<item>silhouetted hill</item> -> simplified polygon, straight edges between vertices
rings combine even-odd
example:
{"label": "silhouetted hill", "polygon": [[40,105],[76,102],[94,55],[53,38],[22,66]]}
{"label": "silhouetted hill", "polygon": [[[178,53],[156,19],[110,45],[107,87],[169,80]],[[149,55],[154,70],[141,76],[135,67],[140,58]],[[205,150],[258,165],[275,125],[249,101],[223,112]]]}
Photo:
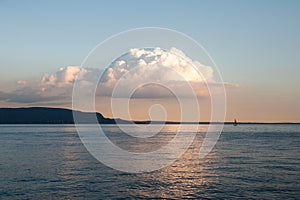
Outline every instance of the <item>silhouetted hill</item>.
{"label": "silhouetted hill", "polygon": [[[27,108],[0,108],[0,124],[74,124],[73,111],[69,109],[58,108],[36,107],[31,107]],[[161,121],[130,121],[119,119],[114,119],[106,118],[100,113],[74,111],[76,116],[80,116],[80,121],[76,123],[86,124],[95,123],[95,116],[97,119],[99,124],[115,124],[116,122],[126,124],[130,123],[143,124],[147,124],[151,123],[156,124],[181,124],[180,122],[176,122],[168,121],[165,122]],[[300,123],[280,122],[276,123],[260,122],[239,122],[238,125],[247,124],[245,125],[258,124],[294,124],[296,125]],[[223,124],[220,122],[182,122],[182,124]],[[231,125],[234,123],[232,122],[224,122],[224,124]]]}
{"label": "silhouetted hill", "polygon": [[[74,122],[72,110],[60,108],[56,108],[34,107],[29,108],[0,108],[0,124],[74,124]],[[95,118],[95,113],[86,112],[74,111],[76,114],[80,115],[80,123],[92,123]],[[96,117],[97,117],[99,123],[108,124],[114,124],[116,120],[103,117],[103,115],[99,113],[96,113]]]}

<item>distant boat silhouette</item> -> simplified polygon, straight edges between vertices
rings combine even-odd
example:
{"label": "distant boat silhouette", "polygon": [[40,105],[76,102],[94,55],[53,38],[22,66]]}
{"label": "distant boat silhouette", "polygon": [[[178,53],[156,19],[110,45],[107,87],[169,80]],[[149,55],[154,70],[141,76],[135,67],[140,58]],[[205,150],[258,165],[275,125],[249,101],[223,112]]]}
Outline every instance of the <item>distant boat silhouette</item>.
{"label": "distant boat silhouette", "polygon": [[234,121],[233,125],[236,126],[238,125],[237,120],[235,118]]}

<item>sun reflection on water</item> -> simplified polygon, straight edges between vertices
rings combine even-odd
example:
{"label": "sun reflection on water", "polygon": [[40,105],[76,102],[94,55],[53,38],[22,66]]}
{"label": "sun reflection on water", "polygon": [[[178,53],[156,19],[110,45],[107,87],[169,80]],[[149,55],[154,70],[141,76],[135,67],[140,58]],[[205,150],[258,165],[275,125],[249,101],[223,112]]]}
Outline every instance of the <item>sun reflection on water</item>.
{"label": "sun reflection on water", "polygon": [[[77,137],[74,137],[73,127],[66,127],[65,132],[69,132],[70,135],[65,137],[65,144],[62,149],[64,160],[58,173],[61,179],[65,183],[60,186],[65,189],[69,188],[84,187],[76,183],[84,181],[93,183],[93,189],[103,192],[110,189],[109,187],[117,188],[121,190],[116,192],[121,196],[125,192],[133,197],[173,198],[175,197],[182,198],[190,198],[195,197],[201,193],[205,194],[205,190],[218,182],[218,177],[213,170],[217,158],[213,151],[206,159],[199,160],[199,149],[202,143],[207,127],[201,126],[197,135],[194,141],[188,150],[170,166],[164,168],[160,170],[148,173],[134,174],[123,173],[109,168],[98,162],[87,153]],[[111,138],[117,144],[123,142],[122,148],[138,151],[148,151],[159,147],[165,144],[174,137],[174,133],[178,130],[179,126],[175,125],[166,125],[163,129],[161,134],[152,138],[151,142],[145,143],[135,143],[137,140],[130,141],[131,137],[125,136],[120,137],[121,133],[117,131],[116,126],[106,126],[107,131]],[[166,159],[166,155],[164,155],[157,159]],[[186,125],[185,131],[188,135],[188,125]],[[126,187],[126,192],[121,189]],[[149,161],[149,165],[153,164]]]}

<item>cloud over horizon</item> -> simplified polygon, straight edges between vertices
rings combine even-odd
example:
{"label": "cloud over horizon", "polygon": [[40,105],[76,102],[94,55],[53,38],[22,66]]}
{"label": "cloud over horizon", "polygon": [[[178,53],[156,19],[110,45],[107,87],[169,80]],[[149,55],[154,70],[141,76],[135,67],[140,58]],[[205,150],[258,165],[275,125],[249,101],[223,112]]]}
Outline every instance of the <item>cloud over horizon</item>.
{"label": "cloud over horizon", "polygon": [[[106,69],[100,81],[100,88],[97,95],[104,96],[111,96],[114,90],[114,97],[128,97],[128,93],[132,93],[132,98],[170,98],[174,97],[174,93],[181,97],[191,97],[191,90],[199,97],[208,97],[210,92],[219,92],[223,88],[223,84],[230,87],[235,87],[235,85],[227,83],[219,83],[214,80],[214,71],[212,67],[204,65],[197,61],[194,61],[188,57],[181,51],[175,48],[171,48],[170,50],[163,50],[159,48],[149,49],[140,49],[134,48],[113,62],[110,67]],[[118,88],[116,91],[116,85]]]}
{"label": "cloud over horizon", "polygon": [[91,81],[91,77],[97,77],[99,73],[99,69],[83,69],[78,66],[66,66],[68,67],[61,68],[54,74],[44,74],[40,79],[28,81],[29,80],[23,80],[17,81],[18,87],[17,89],[11,92],[0,92],[0,100],[4,100],[8,102],[23,103],[29,103],[44,102],[61,100],[66,99],[71,99],[71,95],[74,82],[79,72],[87,74],[83,77],[84,79],[89,78]]}
{"label": "cloud over horizon", "polygon": [[11,92],[0,92],[0,99],[8,102],[29,103],[55,101],[66,99],[71,100],[72,90],[76,79],[79,87],[86,91],[86,94],[92,94],[93,88],[98,82],[99,76],[103,73],[98,86],[96,96],[111,96],[115,87],[118,86],[117,94],[113,97],[126,97],[128,92],[133,91],[131,98],[170,98],[174,97],[173,91],[183,97],[189,97],[190,93],[187,90],[187,86],[192,88],[196,96],[201,97],[205,97],[209,95],[208,86],[216,92],[222,88],[223,84],[229,88],[234,88],[238,86],[228,83],[219,83],[214,80],[214,72],[212,67],[203,65],[200,62],[192,60],[181,51],[175,48],[168,50],[163,50],[159,48],[149,49],[139,49],[135,48],[117,59],[104,71],[99,68],[81,68],[78,66],[69,66],[60,68],[55,74],[45,74],[39,79],[33,81],[27,80],[21,80],[17,81],[18,88]]}

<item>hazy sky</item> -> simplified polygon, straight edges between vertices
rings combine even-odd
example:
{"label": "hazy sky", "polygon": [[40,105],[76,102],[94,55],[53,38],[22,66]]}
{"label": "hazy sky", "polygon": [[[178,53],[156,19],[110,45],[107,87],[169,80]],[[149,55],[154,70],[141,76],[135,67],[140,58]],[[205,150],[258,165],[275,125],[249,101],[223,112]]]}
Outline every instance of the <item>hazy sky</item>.
{"label": "hazy sky", "polygon": [[[134,28],[150,26],[170,28],[184,33],[192,37],[204,46],[218,66],[225,82],[240,85],[239,89],[228,91],[228,104],[227,121],[237,117],[240,121],[300,121],[300,58],[299,54],[300,46],[300,1],[294,0],[268,1],[136,1],[31,1],[0,1],[0,21],[1,25],[0,38],[0,77],[1,81],[0,90],[0,107],[32,105],[25,101],[21,103],[9,102],[6,93],[17,93],[24,80],[33,80],[40,79],[46,74],[55,74],[61,67],[74,66],[79,66],[92,48],[108,37],[119,32]],[[64,106],[62,99],[47,99],[52,102],[51,106]],[[47,105],[46,100],[33,104],[35,105]],[[20,81],[17,87],[16,81]]]}

